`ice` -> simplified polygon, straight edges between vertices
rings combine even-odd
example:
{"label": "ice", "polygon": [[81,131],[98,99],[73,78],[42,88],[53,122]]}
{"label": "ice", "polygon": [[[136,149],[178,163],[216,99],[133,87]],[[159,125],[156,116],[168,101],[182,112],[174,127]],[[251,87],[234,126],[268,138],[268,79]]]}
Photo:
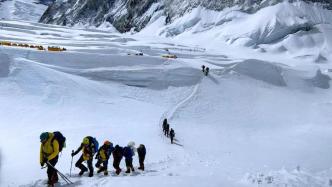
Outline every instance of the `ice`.
{"label": "ice", "polygon": [[286,86],[286,83],[283,78],[282,73],[282,68],[277,65],[276,65],[262,61],[255,60],[249,59],[237,64],[232,70],[239,73],[249,76],[255,79],[265,81],[265,82],[279,86]]}
{"label": "ice", "polygon": [[313,78],[308,80],[308,82],[315,86],[317,86],[317,87],[326,89],[330,88],[330,83],[331,79],[328,75],[322,74],[321,70],[317,70],[317,74],[316,72],[315,78],[314,76]]}

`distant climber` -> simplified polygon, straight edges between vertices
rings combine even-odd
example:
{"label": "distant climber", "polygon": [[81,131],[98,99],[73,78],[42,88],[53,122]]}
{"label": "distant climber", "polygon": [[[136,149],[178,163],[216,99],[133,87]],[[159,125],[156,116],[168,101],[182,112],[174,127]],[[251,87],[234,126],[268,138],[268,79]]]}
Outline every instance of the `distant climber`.
{"label": "distant climber", "polygon": [[129,142],[127,146],[125,147],[124,147],[123,151],[123,155],[125,158],[126,165],[127,169],[125,173],[130,173],[131,171],[134,172],[135,170],[133,166],[133,158],[132,158],[135,154],[135,143],[133,142]]}
{"label": "distant climber", "polygon": [[82,163],[87,160],[87,164],[90,172],[89,173],[89,177],[92,177],[93,175],[94,170],[93,167],[93,158],[94,154],[98,151],[98,143],[96,139],[90,136],[88,136],[84,138],[80,146],[76,151],[72,153],[72,156],[74,156],[80,152],[82,149],[83,151],[83,153],[75,165],[77,167],[81,170],[79,173],[80,177],[81,176],[85,173],[84,172],[88,171],[88,169]]}
{"label": "distant climber", "polygon": [[67,25],[67,21],[68,20],[64,19],[62,25],[62,26],[66,26]]}
{"label": "distant climber", "polygon": [[65,146],[65,137],[59,132],[49,133],[51,132],[42,132],[40,136],[41,145],[40,148],[40,164],[42,167],[46,164],[47,166],[48,184],[52,186],[56,183],[58,182],[58,176],[57,172],[54,168],[58,161],[59,156],[59,152],[61,152],[63,147]]}
{"label": "distant climber", "polygon": [[204,74],[205,70],[205,65],[200,66],[202,67],[202,71]]}
{"label": "distant climber", "polygon": [[163,130],[163,131],[166,137],[166,131],[167,123],[167,119],[166,117],[163,121],[163,126],[162,124]]}
{"label": "distant climber", "polygon": [[209,72],[209,67],[206,67],[205,71],[205,75],[208,76]]}
{"label": "distant climber", "polygon": [[108,175],[108,162],[112,152],[114,150],[113,145],[110,141],[105,141],[104,143],[99,149],[97,153],[95,159],[96,157],[97,161],[96,165],[95,165],[98,169],[97,173],[105,172],[104,173],[104,175]]}
{"label": "distant climber", "polygon": [[145,145],[142,144],[141,143],[137,149],[138,156],[139,160],[139,165],[141,165],[137,168],[139,169],[143,171],[144,171],[144,162],[146,154],[146,150]]}
{"label": "distant climber", "polygon": [[170,137],[172,145],[174,141],[175,134],[174,130],[171,128],[170,133]]}
{"label": "distant climber", "polygon": [[171,18],[169,14],[168,12],[165,20],[166,25],[170,24],[171,20]]}
{"label": "distant climber", "polygon": [[169,137],[169,132],[170,126],[167,122],[165,130],[165,136]]}
{"label": "distant climber", "polygon": [[123,148],[118,145],[116,145],[113,152],[113,167],[115,168],[117,176],[118,175],[119,175],[121,171],[120,164],[121,161],[123,156]]}

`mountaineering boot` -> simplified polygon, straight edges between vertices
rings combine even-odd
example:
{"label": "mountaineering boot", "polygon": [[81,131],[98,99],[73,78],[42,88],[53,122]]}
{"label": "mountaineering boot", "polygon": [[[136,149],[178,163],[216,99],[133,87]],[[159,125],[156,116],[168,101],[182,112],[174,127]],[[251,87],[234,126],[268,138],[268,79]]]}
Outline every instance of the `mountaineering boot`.
{"label": "mountaineering boot", "polygon": [[59,180],[58,175],[57,173],[53,173],[53,174],[50,181],[48,181],[48,184],[55,185],[53,184],[58,183]]}
{"label": "mountaineering boot", "polygon": [[93,177],[93,173],[90,172],[89,175],[89,177]]}
{"label": "mountaineering boot", "polygon": [[82,176],[84,173],[85,172],[88,170],[85,168],[84,168],[80,170],[82,171],[79,172],[79,176]]}
{"label": "mountaineering boot", "polygon": [[127,169],[125,173],[130,173],[130,168],[128,166]]}
{"label": "mountaineering boot", "polygon": [[48,186],[50,187],[54,187],[54,182],[51,180],[50,179],[47,183]]}
{"label": "mountaineering boot", "polygon": [[58,179],[58,174],[56,172],[54,178],[54,183],[58,183],[59,177]]}
{"label": "mountaineering boot", "polygon": [[122,170],[121,169],[117,169],[119,170],[116,170],[116,174],[119,175],[120,174]]}
{"label": "mountaineering boot", "polygon": [[106,171],[108,170],[104,171],[104,175],[107,176],[108,175],[108,171]]}
{"label": "mountaineering boot", "polygon": [[99,173],[100,173],[104,171],[106,169],[104,167],[100,167],[98,171],[96,172]]}

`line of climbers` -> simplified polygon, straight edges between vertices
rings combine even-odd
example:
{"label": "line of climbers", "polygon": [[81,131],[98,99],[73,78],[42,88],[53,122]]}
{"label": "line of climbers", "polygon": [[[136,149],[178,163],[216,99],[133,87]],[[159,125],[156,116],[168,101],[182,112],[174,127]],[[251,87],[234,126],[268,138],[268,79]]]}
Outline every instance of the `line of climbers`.
{"label": "line of climbers", "polygon": [[[127,146],[123,147],[116,145],[114,148],[113,145],[110,141],[106,140],[103,145],[99,149],[99,144],[97,140],[90,136],[86,136],[88,137],[84,137],[82,143],[76,151],[73,150],[71,154],[72,158],[76,155],[82,150],[82,154],[76,163],[75,166],[80,169],[79,176],[81,176],[89,170],[89,177],[92,177],[94,173],[93,163],[93,159],[94,155],[97,162],[94,167],[98,168],[97,174],[98,173],[104,172],[104,176],[108,175],[108,162],[111,155],[113,152],[113,166],[117,175],[121,173],[120,163],[123,157],[125,158],[126,167],[127,169],[125,173],[135,172],[133,165],[133,157],[137,151],[140,165],[137,169],[144,171],[144,163],[146,152],[146,147],[141,143],[137,149],[134,142],[129,142]],[[40,150],[40,162],[42,169],[46,163],[47,168],[48,184],[52,186],[58,182],[58,171],[54,168],[58,161],[59,154],[65,146],[66,138],[59,132],[57,131],[52,133],[50,132],[45,132],[41,133],[40,138],[41,143]],[[87,163],[87,168],[83,163],[85,160]],[[71,176],[71,170],[70,173]]]}
{"label": "line of climbers", "polygon": [[204,65],[202,65],[202,71],[204,75],[205,73],[205,76],[208,76],[209,72],[209,67],[207,67]]}
{"label": "line of climbers", "polygon": [[166,117],[163,121],[163,127],[162,125],[164,134],[166,137],[170,137],[171,141],[172,145],[173,144],[175,135],[175,133],[174,129],[170,128],[170,126],[167,120],[167,119]]}

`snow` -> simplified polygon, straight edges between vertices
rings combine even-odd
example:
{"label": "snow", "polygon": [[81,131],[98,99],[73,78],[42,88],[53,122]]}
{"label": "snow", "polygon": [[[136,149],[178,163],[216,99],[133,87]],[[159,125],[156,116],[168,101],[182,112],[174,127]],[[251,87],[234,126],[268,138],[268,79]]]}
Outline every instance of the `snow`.
{"label": "snow", "polygon": [[47,8],[47,6],[46,5],[38,4],[35,3],[35,0],[8,0],[10,1],[5,1],[0,3],[0,19],[13,20],[20,20],[33,21],[37,22],[40,18]]}
{"label": "snow", "polygon": [[73,26],[74,28],[81,29],[97,29],[103,31],[111,32],[115,33],[113,32],[118,32],[114,27],[113,25],[108,22],[105,22],[103,23],[99,26],[98,27],[89,25],[89,24],[84,25],[79,23]]}
{"label": "snow", "polygon": [[[226,43],[237,48],[244,47],[255,49],[261,52],[280,53],[288,55],[294,58],[302,58],[310,61],[315,60],[320,63],[331,60],[331,20],[332,12],[324,8],[318,4],[310,4],[300,1],[292,3],[285,1],[285,2],[263,8],[255,13],[250,14],[243,12],[237,7],[227,8],[219,12],[198,7],[183,16],[176,19],[170,24],[166,25],[159,20],[155,21],[152,19],[151,28],[147,27],[139,34],[149,36],[151,33],[158,36],[175,39],[178,41],[183,41],[213,49],[220,47],[220,43]],[[155,29],[155,33],[149,31]],[[216,41],[211,43],[210,41]]]}
{"label": "snow", "polygon": [[[245,23],[252,18],[259,20],[265,16],[266,12],[283,17],[290,14],[279,14],[284,8],[297,15],[302,13],[299,7],[310,7],[302,3],[281,3],[250,15],[231,8],[219,13],[199,8],[165,27],[165,17],[154,17],[148,27],[135,35],[91,29],[72,28],[21,21],[1,20],[0,40],[31,44],[59,46],[67,48],[66,52],[50,52],[24,48],[0,46],[0,157],[0,186],[43,186],[46,181],[46,171],[40,169],[38,158],[40,132],[60,130],[67,138],[67,146],[61,154],[57,168],[69,176],[72,150],[78,147],[84,136],[90,135],[96,137],[100,143],[107,139],[124,147],[130,141],[135,141],[137,145],[143,143],[147,148],[146,171],[117,176],[109,163],[110,176],[96,175],[92,178],[78,176],[79,169],[73,167],[73,175],[70,179],[78,186],[212,186],[329,186],[332,174],[331,155],[332,92],[330,91],[331,61],[327,53],[330,49],[330,24],[327,18],[331,12],[313,6],[313,13],[302,19],[286,19],[284,23],[273,19],[242,28],[238,32],[226,33],[227,29],[234,28],[237,22]],[[315,19],[327,21],[309,32],[301,31],[296,34],[289,34],[279,42],[269,42],[279,28],[284,33],[281,23],[291,28]],[[175,130],[177,139],[174,145],[161,133],[161,123],[166,116]],[[166,53],[165,48],[179,59],[165,59],[160,56]],[[202,64],[210,67],[210,75],[205,77],[201,71]],[[270,22],[273,33],[262,32]],[[166,38],[168,31],[177,31],[176,35]],[[61,180],[57,186],[65,186],[65,182]],[[320,12],[321,17],[309,18]],[[131,55],[141,51],[143,56]],[[236,40],[231,43],[225,36]],[[136,157],[133,164],[137,167],[138,161]],[[257,41],[268,41],[260,45]],[[121,167],[126,168],[122,160]],[[252,37],[254,33],[262,33]]]}
{"label": "snow", "polygon": [[283,78],[282,71],[282,69],[278,66],[271,63],[264,62],[264,61],[251,60],[247,60],[245,61],[237,64],[232,70],[241,74],[246,75],[255,79],[263,81],[279,86],[286,86],[286,84]]}

